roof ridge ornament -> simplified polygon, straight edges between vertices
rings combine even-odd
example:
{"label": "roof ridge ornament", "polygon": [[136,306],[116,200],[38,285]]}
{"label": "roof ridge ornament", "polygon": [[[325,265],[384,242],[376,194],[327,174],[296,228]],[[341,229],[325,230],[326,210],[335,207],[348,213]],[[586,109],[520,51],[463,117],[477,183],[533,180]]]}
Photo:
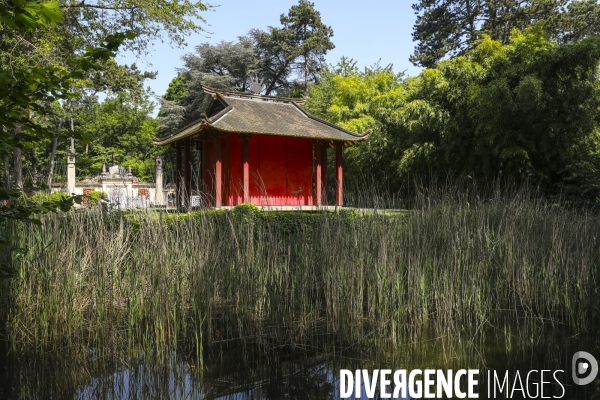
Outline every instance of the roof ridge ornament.
{"label": "roof ridge ornament", "polygon": [[224,100],[228,97],[232,97],[248,99],[259,99],[264,101],[268,101],[288,103],[294,103],[300,105],[304,104],[306,100],[305,98],[292,98],[276,96],[258,94],[243,92],[231,91],[213,88],[203,85],[202,86],[202,91],[214,97],[213,99],[219,96]]}

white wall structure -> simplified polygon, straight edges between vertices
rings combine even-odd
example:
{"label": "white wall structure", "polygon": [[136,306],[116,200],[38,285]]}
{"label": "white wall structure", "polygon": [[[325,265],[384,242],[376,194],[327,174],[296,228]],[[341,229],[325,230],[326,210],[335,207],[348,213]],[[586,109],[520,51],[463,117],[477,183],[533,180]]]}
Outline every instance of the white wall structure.
{"label": "white wall structure", "polygon": [[[173,196],[175,192],[175,187],[163,188],[163,156],[155,156],[156,178],[156,183],[148,182],[140,182],[138,178],[132,174],[131,167],[127,170],[119,165],[113,165],[108,168],[103,165],[101,174],[76,182],[76,157],[73,138],[67,156],[67,186],[53,185],[51,193],[65,191],[70,195],[84,195],[91,191],[100,191],[108,194],[108,199],[115,208],[129,209],[133,208],[164,207],[169,195]],[[83,205],[87,204],[86,198]]]}

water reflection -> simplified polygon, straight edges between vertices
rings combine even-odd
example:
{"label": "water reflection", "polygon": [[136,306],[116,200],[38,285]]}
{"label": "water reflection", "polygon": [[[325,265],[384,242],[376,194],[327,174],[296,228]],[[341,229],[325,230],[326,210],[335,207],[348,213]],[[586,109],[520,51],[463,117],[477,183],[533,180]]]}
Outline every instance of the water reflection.
{"label": "water reflection", "polygon": [[[529,370],[564,370],[560,377],[565,389],[565,395],[561,397],[561,386],[552,383],[545,386],[544,396],[555,396],[566,399],[600,399],[599,379],[584,388],[572,384],[570,368],[571,358],[575,351],[586,350],[597,355],[600,348],[596,335],[584,337],[553,330],[544,333],[533,343],[511,333],[486,334],[487,339],[476,343],[466,337],[456,338],[438,337],[392,349],[371,343],[316,349],[310,349],[292,346],[267,346],[255,343],[215,343],[205,349],[202,364],[186,354],[171,354],[161,360],[149,355],[136,359],[104,361],[80,354],[16,355],[4,350],[0,359],[0,399],[164,399],[340,399],[340,369],[365,369],[371,372],[375,369],[405,370],[420,369],[479,369],[479,398],[495,398],[488,394],[487,370],[496,370],[499,377],[509,370],[509,386],[514,386],[516,372],[520,371],[523,383]],[[510,396],[497,394],[496,398],[526,398],[518,389]],[[361,398],[368,399],[365,386],[361,385]],[[540,383],[535,375],[529,384]],[[378,387],[375,398],[380,398]]]}

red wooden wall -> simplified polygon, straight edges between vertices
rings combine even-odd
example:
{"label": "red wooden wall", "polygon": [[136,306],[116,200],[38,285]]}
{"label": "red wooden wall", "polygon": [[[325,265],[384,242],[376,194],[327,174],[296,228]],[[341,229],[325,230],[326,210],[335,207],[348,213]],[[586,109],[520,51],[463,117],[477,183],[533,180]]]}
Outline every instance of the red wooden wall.
{"label": "red wooden wall", "polygon": [[[313,204],[312,193],[312,143],[310,139],[290,138],[275,136],[260,136],[254,135],[249,139],[248,144],[250,179],[250,202],[257,205],[282,205],[293,206]],[[237,134],[231,134],[221,139],[223,196],[223,205],[234,206],[243,202],[242,141]],[[213,193],[214,189],[215,147],[217,138],[205,141],[204,158],[204,181],[206,185],[206,193]]]}

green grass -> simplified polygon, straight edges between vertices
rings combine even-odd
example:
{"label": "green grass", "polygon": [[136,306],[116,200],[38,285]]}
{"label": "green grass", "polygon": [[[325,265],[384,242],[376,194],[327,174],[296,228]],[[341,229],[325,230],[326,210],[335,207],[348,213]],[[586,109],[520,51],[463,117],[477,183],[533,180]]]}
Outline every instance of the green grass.
{"label": "green grass", "polygon": [[149,354],[169,356],[173,351],[195,355],[201,367],[203,348],[216,342],[237,341],[320,348],[333,342],[343,344],[368,343],[392,348],[420,337],[425,331],[444,336],[460,332],[476,338],[487,328],[509,325],[534,336],[541,326],[567,326],[579,332],[597,328],[600,275],[600,219],[597,214],[581,209],[567,209],[531,199],[521,193],[484,199],[457,193],[433,192],[417,198],[415,209],[410,212],[266,213],[250,209],[175,215],[148,213],[102,215],[94,211],[43,217],[43,229],[25,226],[20,230],[23,241],[31,250],[19,260],[20,277],[4,284],[0,297],[1,330],[15,352],[75,351],[101,358]]}

